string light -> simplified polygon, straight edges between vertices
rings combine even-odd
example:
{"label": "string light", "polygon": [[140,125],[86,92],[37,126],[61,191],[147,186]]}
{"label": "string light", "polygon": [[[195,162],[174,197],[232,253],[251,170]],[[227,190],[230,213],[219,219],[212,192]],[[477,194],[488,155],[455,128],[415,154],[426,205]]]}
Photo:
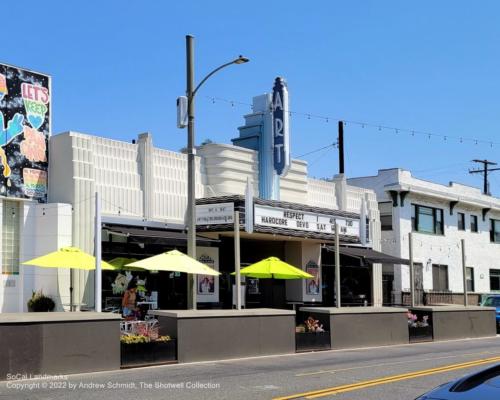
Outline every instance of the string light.
{"label": "string light", "polygon": [[[406,133],[413,137],[417,135],[426,136],[430,139],[433,137],[440,138],[447,142],[451,140],[455,140],[460,143],[468,142],[473,143],[476,145],[482,144],[489,145],[490,149],[495,145],[500,147],[500,142],[496,142],[489,139],[483,139],[459,136],[454,136],[420,131],[415,129],[402,128],[369,123],[362,121],[357,121],[334,117],[333,116],[317,115],[307,112],[301,112],[289,110],[284,111],[289,113],[290,118],[293,114],[306,117],[307,120],[316,119],[322,120],[327,123],[331,120],[336,120],[343,121],[345,127],[347,123],[360,126],[361,128],[370,127],[377,129],[381,132],[383,131],[392,132],[397,134],[402,133]],[[233,107],[236,105],[247,106],[253,108],[253,104],[238,101],[225,99],[220,97],[206,96],[209,99],[215,104],[217,99],[220,102],[229,104]]]}

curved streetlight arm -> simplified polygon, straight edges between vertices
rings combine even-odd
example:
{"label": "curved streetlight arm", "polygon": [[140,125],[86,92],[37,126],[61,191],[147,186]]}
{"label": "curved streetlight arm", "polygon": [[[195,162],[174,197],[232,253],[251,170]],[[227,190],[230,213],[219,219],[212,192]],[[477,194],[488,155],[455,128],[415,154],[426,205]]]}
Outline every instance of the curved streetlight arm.
{"label": "curved streetlight arm", "polygon": [[236,63],[239,59],[237,59],[222,65],[218,67],[208,74],[196,87],[192,93],[189,99],[189,102],[195,96],[199,88],[213,75],[222,69],[228,66]]}

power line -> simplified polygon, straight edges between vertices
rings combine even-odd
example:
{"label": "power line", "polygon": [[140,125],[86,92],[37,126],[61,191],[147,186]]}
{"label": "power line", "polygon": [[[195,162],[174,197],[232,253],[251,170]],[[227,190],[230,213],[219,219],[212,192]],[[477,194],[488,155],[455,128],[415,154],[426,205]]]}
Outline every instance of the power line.
{"label": "power line", "polygon": [[[413,137],[416,136],[427,137],[428,139],[439,138],[446,142],[455,141],[459,143],[463,143],[468,142],[477,145],[500,146],[500,142],[496,142],[488,139],[482,139],[471,137],[451,135],[447,135],[426,131],[408,128],[401,128],[382,124],[378,124],[356,120],[349,120],[337,117],[328,116],[311,113],[288,110],[283,110],[291,116],[293,115],[302,116],[309,120],[312,119],[317,119],[322,120],[327,123],[335,121],[343,121],[345,126],[349,124],[356,125],[365,128],[373,128],[381,132],[391,132],[397,134],[403,133]],[[204,96],[211,100],[213,104],[220,102],[229,104],[233,107],[236,105],[247,106],[253,108],[252,104],[234,100],[211,96]]]}
{"label": "power line", "polygon": [[322,147],[311,151],[296,157],[297,158],[302,158],[318,152],[325,149],[332,148],[336,147],[338,144],[339,143],[335,142]]}

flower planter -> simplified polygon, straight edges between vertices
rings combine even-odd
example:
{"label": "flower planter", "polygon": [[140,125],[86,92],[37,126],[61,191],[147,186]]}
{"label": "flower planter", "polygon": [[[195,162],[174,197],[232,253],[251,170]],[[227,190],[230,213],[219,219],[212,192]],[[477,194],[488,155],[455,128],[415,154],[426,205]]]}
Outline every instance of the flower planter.
{"label": "flower planter", "polygon": [[177,361],[176,350],[176,340],[172,338],[172,340],[164,342],[134,343],[136,344],[121,344],[121,368],[128,367],[149,365],[173,362]]}
{"label": "flower planter", "polygon": [[296,352],[327,350],[331,349],[330,332],[305,332],[301,333],[295,333],[296,343]]}
{"label": "flower planter", "polygon": [[429,341],[433,341],[433,330],[431,325],[424,327],[409,327],[409,339],[410,343],[421,342]]}

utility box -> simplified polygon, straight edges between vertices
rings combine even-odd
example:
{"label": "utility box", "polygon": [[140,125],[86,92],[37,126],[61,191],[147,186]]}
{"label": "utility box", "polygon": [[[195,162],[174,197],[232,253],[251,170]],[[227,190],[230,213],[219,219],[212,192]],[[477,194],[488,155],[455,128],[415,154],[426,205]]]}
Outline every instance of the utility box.
{"label": "utility box", "polygon": [[186,127],[188,123],[188,100],[186,96],[181,96],[177,98],[177,127],[182,129]]}

